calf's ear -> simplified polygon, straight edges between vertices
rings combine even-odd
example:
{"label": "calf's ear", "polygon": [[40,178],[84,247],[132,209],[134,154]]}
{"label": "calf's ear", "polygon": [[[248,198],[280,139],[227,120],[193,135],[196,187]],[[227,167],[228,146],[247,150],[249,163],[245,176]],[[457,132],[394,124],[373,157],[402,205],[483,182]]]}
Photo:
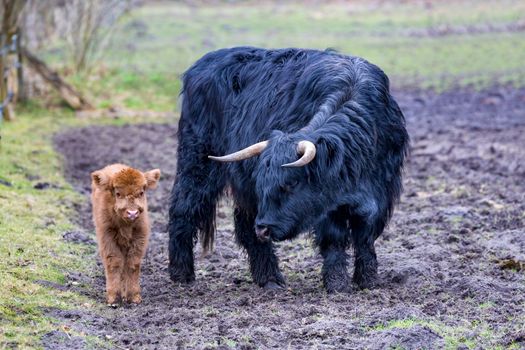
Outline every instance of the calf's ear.
{"label": "calf's ear", "polygon": [[157,186],[158,181],[160,178],[161,173],[159,169],[155,169],[144,173],[145,177],[147,181],[147,188],[150,189],[155,189]]}
{"label": "calf's ear", "polygon": [[94,185],[102,189],[109,189],[110,184],[110,180],[109,175],[102,171],[103,170],[99,170],[92,173],[91,174],[92,181]]}

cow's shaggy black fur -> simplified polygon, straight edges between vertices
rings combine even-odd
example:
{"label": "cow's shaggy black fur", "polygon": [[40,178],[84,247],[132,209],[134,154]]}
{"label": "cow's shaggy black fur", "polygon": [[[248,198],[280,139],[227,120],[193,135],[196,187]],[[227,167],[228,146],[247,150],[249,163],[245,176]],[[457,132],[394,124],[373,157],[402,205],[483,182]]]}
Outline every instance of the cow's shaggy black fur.
{"label": "cow's shaggy black fur", "polygon": [[[381,69],[361,58],[342,55],[334,52],[298,49],[269,50],[244,47],[213,51],[195,63],[184,75],[183,105],[179,128],[178,171],[172,193],[169,228],[170,276],[175,281],[188,282],[194,279],[193,245],[199,231],[206,247],[213,241],[216,202],[227,186],[231,188],[236,207],[234,214],[237,241],[247,252],[253,279],[259,286],[274,287],[285,284],[272,243],[256,239],[255,225],[269,228],[271,240],[276,241],[292,238],[305,231],[312,231],[324,260],[322,272],[324,284],[328,291],[345,291],[350,285],[347,270],[347,248],[353,243],[355,254],[354,280],[361,289],[372,286],[378,272],[374,241],[384,230],[402,190],[401,173],[409,141],[402,112],[389,92],[389,80]],[[247,160],[226,164],[207,159],[207,155],[221,155],[237,151],[262,140],[269,140],[269,145],[260,155]],[[296,148],[300,140],[308,140],[316,145],[317,155],[311,163],[299,168],[284,168],[280,166],[298,159]]]}

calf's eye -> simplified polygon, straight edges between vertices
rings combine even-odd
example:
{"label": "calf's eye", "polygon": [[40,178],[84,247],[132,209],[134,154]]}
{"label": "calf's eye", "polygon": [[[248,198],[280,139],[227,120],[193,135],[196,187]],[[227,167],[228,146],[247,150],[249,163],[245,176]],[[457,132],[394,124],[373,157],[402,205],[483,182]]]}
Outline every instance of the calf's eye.
{"label": "calf's eye", "polygon": [[121,196],[122,195],[118,192],[115,193],[115,194],[117,198],[120,198]]}

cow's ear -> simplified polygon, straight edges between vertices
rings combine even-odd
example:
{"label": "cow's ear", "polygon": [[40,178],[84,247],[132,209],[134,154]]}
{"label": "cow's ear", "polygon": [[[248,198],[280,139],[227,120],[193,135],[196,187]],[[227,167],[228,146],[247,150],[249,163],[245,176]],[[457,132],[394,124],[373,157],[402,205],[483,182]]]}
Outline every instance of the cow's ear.
{"label": "cow's ear", "polygon": [[161,173],[159,169],[155,169],[144,173],[145,176],[147,181],[147,188],[150,189],[155,189],[157,186],[158,181],[160,178]]}
{"label": "cow's ear", "polygon": [[110,185],[110,177],[104,171],[100,170],[99,170],[92,173],[91,174],[92,183],[96,186],[100,188],[105,190],[109,189]]}
{"label": "cow's ear", "polygon": [[325,175],[330,175],[339,173],[340,167],[342,166],[344,157],[344,148],[340,139],[334,137],[324,136],[319,138],[316,142],[317,151],[316,158],[318,158],[318,163],[322,168]]}

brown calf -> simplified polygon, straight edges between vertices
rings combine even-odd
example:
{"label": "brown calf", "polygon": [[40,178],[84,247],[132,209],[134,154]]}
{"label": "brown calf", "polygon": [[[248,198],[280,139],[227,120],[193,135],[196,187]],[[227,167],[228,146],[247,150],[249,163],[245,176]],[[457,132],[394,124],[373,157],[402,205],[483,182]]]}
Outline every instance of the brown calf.
{"label": "brown calf", "polygon": [[92,198],[93,214],[99,251],[104,266],[106,279],[107,303],[113,307],[121,299],[128,302],[140,303],[141,299],[139,279],[141,262],[145,253],[150,233],[147,204],[145,193],[146,189],[154,189],[160,177],[160,170],[156,169],[144,173],[122,164],[113,164],[92,173]]}

